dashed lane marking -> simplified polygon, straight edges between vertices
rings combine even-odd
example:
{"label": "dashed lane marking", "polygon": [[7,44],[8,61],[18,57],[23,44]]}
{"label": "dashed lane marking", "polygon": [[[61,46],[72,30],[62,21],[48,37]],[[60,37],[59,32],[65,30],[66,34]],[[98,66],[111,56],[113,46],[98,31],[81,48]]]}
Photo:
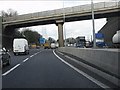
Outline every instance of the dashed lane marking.
{"label": "dashed lane marking", "polygon": [[25,58],[27,59],[23,60],[23,62],[25,62],[30,58]]}
{"label": "dashed lane marking", "polygon": [[[34,56],[41,52],[41,51],[34,54],[33,53],[33,57]],[[31,56],[32,56],[32,55],[31,55]]]}
{"label": "dashed lane marking", "polygon": [[29,56],[31,57],[35,56],[33,55]]}
{"label": "dashed lane marking", "polygon": [[[14,67],[7,71],[3,74],[2,75],[2,76],[6,76],[8,74],[21,65],[20,63],[14,66]],[[21,62],[23,62],[23,63],[30,59],[31,58],[27,58]],[[37,56],[37,54],[41,52],[42,51],[38,52],[32,55],[30,57],[36,56],[34,55],[36,54]]]}
{"label": "dashed lane marking", "polygon": [[21,65],[19,64],[18,64],[12,68],[3,74],[1,75],[4,76],[8,74],[19,66]]}

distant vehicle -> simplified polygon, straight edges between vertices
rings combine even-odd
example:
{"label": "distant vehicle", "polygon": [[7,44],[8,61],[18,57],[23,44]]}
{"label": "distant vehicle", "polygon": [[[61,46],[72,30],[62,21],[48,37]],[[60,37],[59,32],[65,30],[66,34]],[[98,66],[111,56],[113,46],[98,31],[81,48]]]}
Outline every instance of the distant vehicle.
{"label": "distant vehicle", "polygon": [[9,53],[8,54],[8,49],[7,51],[4,47],[3,49],[0,49],[0,55],[1,67],[5,65],[10,65],[11,59],[11,57]]}
{"label": "distant vehicle", "polygon": [[70,47],[70,44],[67,44],[68,47]]}
{"label": "distant vehicle", "polygon": [[104,47],[105,45],[104,39],[104,35],[101,33],[97,33],[95,34],[96,40],[96,46],[99,47]]}
{"label": "distant vehicle", "polygon": [[28,41],[26,39],[22,38],[16,38],[18,39],[14,39],[13,44],[13,51],[14,55],[23,54],[21,53],[28,54],[29,54],[29,50]]}
{"label": "distant vehicle", "polygon": [[29,46],[33,49],[37,48],[37,45],[36,44],[32,44]]}
{"label": "distant vehicle", "polygon": [[50,49],[50,43],[46,42],[44,45],[44,49]]}
{"label": "distant vehicle", "polygon": [[119,29],[113,37],[112,36],[112,41],[114,45],[112,46],[115,48],[120,48],[120,31]]}
{"label": "distant vehicle", "polygon": [[78,38],[78,39],[76,43],[76,47],[83,48],[85,47],[85,41],[86,43],[85,36],[81,36],[79,37]]}
{"label": "distant vehicle", "polygon": [[39,47],[37,44],[36,49],[40,49],[40,45]]}
{"label": "distant vehicle", "polygon": [[84,48],[84,44],[82,43],[78,44],[75,46],[79,48]]}
{"label": "distant vehicle", "polygon": [[112,42],[116,44],[120,44],[120,29],[119,32],[118,30],[114,36],[113,35]]}
{"label": "distant vehicle", "polygon": [[59,46],[58,42],[57,44],[56,42],[56,48],[60,47]]}
{"label": "distant vehicle", "polygon": [[55,49],[56,48],[56,44],[55,43],[51,43],[51,49]]}
{"label": "distant vehicle", "polygon": [[85,47],[87,48],[91,48],[92,47],[92,43],[90,41],[86,41]]}

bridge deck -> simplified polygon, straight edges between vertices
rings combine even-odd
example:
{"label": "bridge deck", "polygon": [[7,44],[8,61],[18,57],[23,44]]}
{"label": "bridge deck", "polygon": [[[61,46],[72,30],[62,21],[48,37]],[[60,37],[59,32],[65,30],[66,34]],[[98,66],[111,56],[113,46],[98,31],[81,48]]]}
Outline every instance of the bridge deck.
{"label": "bridge deck", "polygon": [[[48,19],[52,20],[50,19],[54,20],[58,19],[63,18],[63,14],[64,16],[65,14],[66,18],[71,18],[81,16],[87,15],[91,15],[91,4],[87,4],[87,5],[76,6],[72,7],[68,7],[63,9],[63,8],[61,9],[51,10],[39,12],[26,14],[22,15],[20,15],[13,17],[3,18],[3,22],[4,20],[3,24],[8,24],[16,22],[23,22],[21,21],[26,22],[24,21],[39,20],[43,19],[50,20]],[[104,13],[114,12],[118,11],[120,7],[119,8],[119,4],[120,2],[102,2],[100,3],[95,3],[94,6],[94,11],[100,13],[102,15]]]}

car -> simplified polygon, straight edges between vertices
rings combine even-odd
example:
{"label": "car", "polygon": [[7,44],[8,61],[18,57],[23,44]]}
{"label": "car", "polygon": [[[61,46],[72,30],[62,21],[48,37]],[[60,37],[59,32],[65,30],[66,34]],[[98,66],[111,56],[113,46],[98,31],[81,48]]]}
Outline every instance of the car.
{"label": "car", "polygon": [[85,46],[87,48],[92,48],[93,46],[91,42],[90,41],[86,41]]}
{"label": "car", "polygon": [[79,48],[84,48],[85,47],[83,43],[79,43],[81,44],[76,44],[76,47]]}
{"label": "car", "polygon": [[3,49],[0,49],[0,55],[1,63],[1,67],[6,65],[10,65],[11,59],[11,57],[8,51],[8,49],[7,51],[4,47]]}
{"label": "car", "polygon": [[36,49],[40,49],[40,46],[36,46]]}

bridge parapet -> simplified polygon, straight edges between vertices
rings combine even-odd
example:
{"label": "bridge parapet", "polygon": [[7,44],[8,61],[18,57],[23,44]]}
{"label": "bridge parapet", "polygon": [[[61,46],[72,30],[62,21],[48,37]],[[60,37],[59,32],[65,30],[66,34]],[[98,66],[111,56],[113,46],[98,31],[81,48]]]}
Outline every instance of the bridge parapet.
{"label": "bridge parapet", "polygon": [[[51,10],[39,12],[27,14],[15,16],[16,17],[11,17],[3,18],[4,23],[15,22],[29,20],[36,19],[40,19],[54,17],[63,17],[63,13],[67,16],[71,15],[80,14],[86,13],[89,12],[91,13],[91,4],[86,4],[88,5],[83,5],[71,7],[64,8],[64,12],[62,7],[62,9]],[[102,2],[100,3],[95,3],[94,6],[94,10],[95,12],[100,11],[98,12],[103,11],[107,11],[105,10],[109,11],[111,9],[115,9],[117,10],[119,8],[118,5],[119,2]]]}

